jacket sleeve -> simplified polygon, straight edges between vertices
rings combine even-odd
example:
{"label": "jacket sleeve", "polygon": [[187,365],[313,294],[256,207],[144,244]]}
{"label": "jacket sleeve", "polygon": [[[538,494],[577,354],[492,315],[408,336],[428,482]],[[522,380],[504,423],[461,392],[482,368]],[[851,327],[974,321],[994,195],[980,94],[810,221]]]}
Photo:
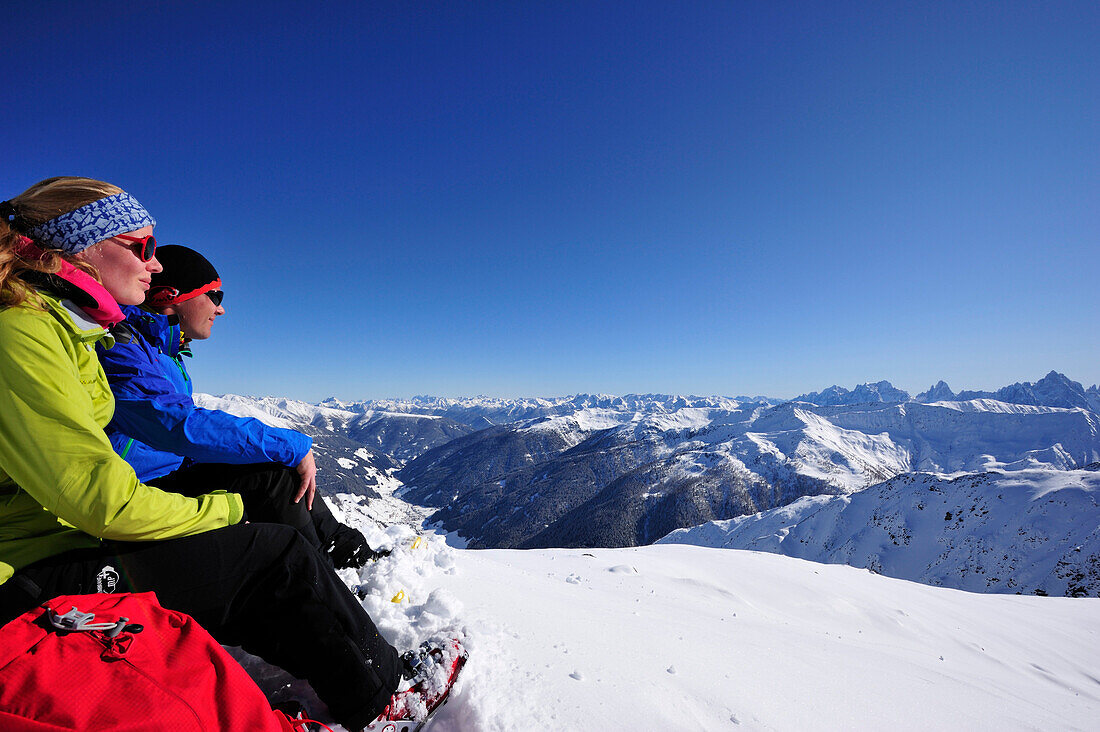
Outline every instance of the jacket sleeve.
{"label": "jacket sleeve", "polygon": [[24,491],[64,523],[96,537],[123,540],[153,540],[186,536],[237,523],[244,512],[239,495],[219,491],[193,499],[140,483],[131,467],[115,454],[104,431],[95,420],[95,406],[86,386],[82,384],[72,349],[85,346],[63,338],[45,316],[0,318],[0,458],[3,470]]}
{"label": "jacket sleeve", "polygon": [[162,372],[160,363],[147,344],[139,338],[129,344],[118,344],[101,355],[117,403],[111,427],[152,447],[200,462],[242,464],[273,462],[292,467],[297,465],[312,448],[312,438],[300,432],[270,426],[256,419],[239,417],[219,410],[208,410],[196,406],[190,395],[180,392]]}

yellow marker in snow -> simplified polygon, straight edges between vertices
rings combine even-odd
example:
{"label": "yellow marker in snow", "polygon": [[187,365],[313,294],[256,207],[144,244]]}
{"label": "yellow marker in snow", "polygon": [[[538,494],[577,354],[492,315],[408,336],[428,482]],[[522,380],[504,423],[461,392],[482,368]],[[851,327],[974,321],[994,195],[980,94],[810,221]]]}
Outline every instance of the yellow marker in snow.
{"label": "yellow marker in snow", "polygon": [[413,542],[411,546],[412,549],[418,549],[422,544],[422,537],[418,535]]}
{"label": "yellow marker in snow", "polygon": [[392,599],[391,602],[399,604],[403,602],[407,598],[406,594],[404,590],[400,590]]}

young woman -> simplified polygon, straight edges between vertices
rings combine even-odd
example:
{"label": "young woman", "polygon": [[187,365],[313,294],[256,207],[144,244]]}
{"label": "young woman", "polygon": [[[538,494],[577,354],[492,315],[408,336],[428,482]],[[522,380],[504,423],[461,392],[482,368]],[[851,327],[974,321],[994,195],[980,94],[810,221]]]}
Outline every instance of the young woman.
{"label": "young woman", "polygon": [[140,483],[131,467],[115,453],[103,431],[115,404],[94,346],[114,340],[107,329],[123,318],[117,304],[141,304],[160,263],[155,259],[154,218],[133,198],[115,186],[84,178],[65,177],[45,180],[0,206],[0,621],[4,622],[57,594],[154,590],[164,606],[190,614],[222,643],[240,645],[308,682],[348,729],[362,728],[388,706],[400,679],[401,661],[324,557],[293,528],[277,524],[241,523],[242,505],[239,495],[219,491],[191,498]]}
{"label": "young woman", "polygon": [[133,466],[140,481],[187,496],[217,488],[242,495],[248,519],[292,525],[330,558],[336,568],[358,567],[381,554],[372,550],[360,532],[337,521],[322,498],[314,499],[316,471],[310,437],[295,430],[273,427],[258,420],[197,407],[192,398],[193,388],[184,360],[190,353],[190,341],[209,339],[215,318],[223,314],[221,277],[207,259],[187,246],[171,245],[156,248],[162,270],[152,274],[151,288],[142,307],[122,305],[126,325],[134,336],[129,342],[97,347],[116,401],[115,414],[106,431],[116,451]]}

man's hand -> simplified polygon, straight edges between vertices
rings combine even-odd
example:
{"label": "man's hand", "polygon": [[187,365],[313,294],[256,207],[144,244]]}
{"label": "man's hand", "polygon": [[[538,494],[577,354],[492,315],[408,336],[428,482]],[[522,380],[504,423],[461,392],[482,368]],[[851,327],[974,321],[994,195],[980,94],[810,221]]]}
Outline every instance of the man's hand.
{"label": "man's hand", "polygon": [[312,450],[311,449],[296,467],[297,472],[301,478],[301,483],[300,488],[294,500],[295,503],[299,503],[303,496],[307,496],[307,509],[312,511],[312,506],[316,490],[316,474],[317,470]]}

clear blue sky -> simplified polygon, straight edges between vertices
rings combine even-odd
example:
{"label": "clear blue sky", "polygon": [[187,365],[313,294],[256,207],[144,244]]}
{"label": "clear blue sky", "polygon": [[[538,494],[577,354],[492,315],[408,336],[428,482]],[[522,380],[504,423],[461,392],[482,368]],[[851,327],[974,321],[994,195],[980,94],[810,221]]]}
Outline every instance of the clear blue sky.
{"label": "clear blue sky", "polygon": [[1093,2],[584,2],[148,3],[8,3],[3,60],[7,106],[1,124],[0,198],[54,174],[80,174],[112,181],[138,197],[158,218],[157,239],[206,252],[224,277],[228,313],[197,351],[192,370],[199,390],[321,400],[434,395],[550,396],[581,392],[793,395],[884,378],[915,393],[943,377],[957,390],[1036,380],[1054,368],[1087,385],[1100,381],[1100,4]]}

